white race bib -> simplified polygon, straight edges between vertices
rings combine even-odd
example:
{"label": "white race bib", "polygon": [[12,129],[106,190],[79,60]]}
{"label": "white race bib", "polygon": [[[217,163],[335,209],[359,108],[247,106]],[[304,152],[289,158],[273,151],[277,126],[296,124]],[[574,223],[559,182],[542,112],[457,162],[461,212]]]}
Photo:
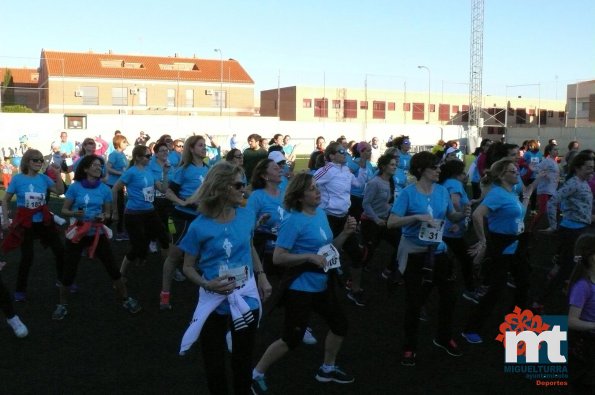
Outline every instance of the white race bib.
{"label": "white race bib", "polygon": [[142,189],[142,191],[144,198],[145,202],[148,202],[153,203],[155,194],[153,185],[149,187],[146,187]]}
{"label": "white race bib", "polygon": [[44,193],[32,192],[26,192],[25,195],[25,207],[29,209],[34,209],[39,207],[45,204],[45,195]]}
{"label": "white race bib", "polygon": [[434,242],[442,242],[443,235],[444,231],[445,220],[434,219],[434,220],[427,222],[422,222],[418,236],[419,239],[423,241]]}
{"label": "white race bib", "polygon": [[323,268],[324,272],[327,272],[332,269],[336,269],[341,267],[339,250],[337,250],[333,244],[328,244],[318,249],[317,255],[323,256],[325,258],[326,262]]}
{"label": "white race bib", "polygon": [[235,281],[235,288],[239,288],[245,285],[248,280],[249,276],[249,269],[247,265],[242,265],[234,268],[230,268],[226,265],[221,265],[219,268],[219,276],[225,276],[231,281]]}

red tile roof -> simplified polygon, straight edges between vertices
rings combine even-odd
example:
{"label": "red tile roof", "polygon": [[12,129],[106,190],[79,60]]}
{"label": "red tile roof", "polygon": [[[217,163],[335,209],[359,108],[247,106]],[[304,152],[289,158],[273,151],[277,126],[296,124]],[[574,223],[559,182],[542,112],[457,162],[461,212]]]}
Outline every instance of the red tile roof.
{"label": "red tile roof", "polygon": [[[83,53],[42,50],[41,57],[42,68],[47,64],[49,76],[87,77],[108,78],[146,79],[155,80],[177,80],[211,82],[219,82],[221,78],[221,59],[208,59],[173,57],[164,57],[140,55],[115,54],[111,53],[105,54],[89,52]],[[239,63],[235,59],[223,60],[223,82],[247,83],[254,84],[253,80]]]}
{"label": "red tile roof", "polygon": [[37,87],[38,83],[39,75],[37,69],[27,68],[20,68],[7,67],[3,68],[0,68],[0,81],[3,81],[6,70],[10,70],[12,77],[12,84],[15,86],[20,86]]}

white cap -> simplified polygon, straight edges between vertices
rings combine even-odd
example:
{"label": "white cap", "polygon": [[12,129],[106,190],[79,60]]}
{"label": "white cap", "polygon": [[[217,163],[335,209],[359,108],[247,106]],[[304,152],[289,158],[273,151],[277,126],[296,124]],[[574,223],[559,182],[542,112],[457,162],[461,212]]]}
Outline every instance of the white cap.
{"label": "white cap", "polygon": [[268,158],[276,162],[274,163],[278,163],[282,161],[286,161],[286,159],[284,155],[281,151],[273,151],[268,154]]}

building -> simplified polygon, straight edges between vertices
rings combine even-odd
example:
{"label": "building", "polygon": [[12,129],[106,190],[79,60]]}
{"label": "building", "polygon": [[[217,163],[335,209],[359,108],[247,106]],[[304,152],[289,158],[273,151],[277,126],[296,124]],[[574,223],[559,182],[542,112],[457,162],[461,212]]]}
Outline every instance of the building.
{"label": "building", "polygon": [[595,80],[588,81],[583,81],[568,85],[567,88],[567,127],[591,127],[595,126]]}
{"label": "building", "polygon": [[[400,124],[466,125],[468,121],[469,103],[469,96],[465,94],[431,93],[429,99],[427,92],[416,92],[342,88],[293,86],[261,91],[261,116],[277,116],[283,121],[290,121],[359,123],[366,125],[382,123],[393,124]],[[505,127],[546,125],[551,126],[565,126],[565,100],[542,100],[538,98],[500,97],[485,95],[483,107],[483,134],[504,134]],[[508,116],[504,113],[508,102]]]}

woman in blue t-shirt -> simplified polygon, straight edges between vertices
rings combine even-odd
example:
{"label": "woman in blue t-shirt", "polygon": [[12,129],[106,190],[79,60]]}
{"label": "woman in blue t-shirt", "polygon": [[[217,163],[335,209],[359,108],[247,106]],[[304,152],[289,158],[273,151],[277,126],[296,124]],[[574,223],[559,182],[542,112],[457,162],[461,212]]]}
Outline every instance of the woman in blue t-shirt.
{"label": "woman in blue t-shirt", "polygon": [[397,254],[398,267],[404,277],[406,292],[406,308],[404,320],[405,339],[401,364],[405,366],[415,366],[420,312],[434,285],[439,289],[440,299],[438,324],[433,344],[456,358],[463,355],[452,337],[452,318],[456,300],[453,261],[446,255],[446,247],[443,241],[444,225],[447,218],[453,222],[458,222],[470,213],[470,209],[460,212],[455,211],[448,192],[444,187],[438,184],[440,170],[438,157],[427,151],[414,154],[411,160],[410,173],[416,178],[417,182],[405,188],[394,203],[388,222],[388,227],[402,227],[402,235]]}
{"label": "woman in blue t-shirt", "polygon": [[[353,174],[357,176],[360,168],[360,162],[364,160],[367,176],[367,180],[371,180],[374,176],[376,172],[376,168],[371,164],[370,159],[372,150],[370,144],[364,141],[355,144],[352,148],[353,161],[346,163]],[[350,196],[351,204],[349,208],[349,215],[353,216],[359,223],[363,209],[363,203],[365,184],[360,186],[351,185]]]}
{"label": "woman in blue t-shirt", "polygon": [[64,265],[63,275],[60,279],[60,301],[51,317],[55,320],[62,320],[68,313],[68,297],[70,293],[69,288],[73,283],[83,249],[89,247],[88,257],[92,258],[96,255],[104,265],[108,274],[112,280],[119,300],[124,308],[132,314],[138,313],[141,309],[139,303],[128,295],[127,289],[115,260],[110,243],[111,231],[104,224],[104,220],[109,217],[111,209],[112,193],[109,187],[101,182],[101,174],[104,163],[103,159],[94,155],[89,155],[82,158],[74,176],[75,183],[68,189],[62,210],[62,215],[76,219],[74,226],[68,229],[65,242]]}
{"label": "woman in blue t-shirt", "polygon": [[[147,147],[143,145],[137,145],[132,152],[132,159],[127,170],[121,176],[112,189],[113,205],[117,207],[118,191],[126,186],[128,199],[126,203],[124,218],[125,225],[130,239],[130,247],[122,262],[121,273],[125,275],[128,264],[137,260],[140,265],[145,263],[150,240],[157,239],[161,246],[162,254],[166,255],[169,247],[169,238],[164,227],[157,214],[153,205],[154,200],[156,183],[153,174],[148,167],[149,162],[152,156]],[[120,220],[117,211],[112,206],[112,220]],[[161,191],[165,193],[165,188]]]}
{"label": "woman in blue t-shirt", "polygon": [[409,152],[411,148],[411,144],[409,136],[400,135],[391,142],[387,143],[387,148],[390,143],[390,147],[396,147],[399,151],[399,160],[397,164],[396,179],[397,182],[396,187],[400,190],[406,187],[409,183],[408,177],[409,173],[411,159],[412,157]]}
{"label": "woman in blue t-shirt", "polygon": [[[21,258],[14,297],[16,301],[25,301],[28,275],[33,262],[33,241],[38,238],[45,247],[50,246],[55,259],[57,278],[61,278],[62,274],[64,248],[58,234],[52,214],[47,205],[46,194],[50,192],[60,196],[64,191],[64,185],[60,175],[60,167],[52,164],[48,169],[47,174],[40,174],[44,161],[43,155],[39,150],[29,149],[24,153],[20,165],[20,173],[13,177],[2,200],[3,230],[9,231],[2,245],[2,249],[5,253],[20,246],[21,252]],[[16,195],[17,209],[12,224],[9,224],[8,212],[11,199]]]}
{"label": "woman in blue t-shirt", "polygon": [[252,356],[261,302],[270,296],[271,288],[251,240],[254,228],[254,213],[240,206],[246,184],[242,180],[243,170],[225,161],[215,165],[207,175],[198,193],[198,210],[200,214],[190,225],[185,235],[178,245],[185,255],[183,271],[189,280],[199,286],[199,300],[191,323],[183,338],[180,353],[185,353],[200,336],[201,346],[208,387],[212,394],[227,393],[226,355],[225,338],[228,327],[232,327],[233,350],[231,354],[232,377],[235,394],[250,394]]}
{"label": "woman in blue t-shirt", "polygon": [[148,166],[154,177],[156,186],[155,195],[154,206],[161,221],[165,229],[168,229],[169,218],[173,207],[172,203],[161,190],[168,188],[169,180],[173,174],[173,170],[168,160],[168,156],[169,150],[166,143],[162,142],[159,142],[154,145],[153,149],[154,155],[151,159]]}
{"label": "woman in blue t-shirt", "polygon": [[336,271],[340,266],[338,251],[347,238],[355,232],[355,218],[349,217],[342,232],[334,239],[325,212],[319,207],[321,195],[311,174],[300,173],[291,180],[287,188],[284,200],[285,208],[289,213],[281,224],[273,257],[273,263],[286,269],[281,285],[285,310],[284,324],[281,337],[269,346],[253,371],[253,393],[261,393],[266,389],[265,374],[271,365],[300,344],[307,326],[310,313],[314,311],[323,317],[329,327],[325,344],[324,363],[318,370],[316,379],[321,382],[335,382],[344,384],[353,382],[354,378],[341,370],[335,364],[337,355],[348,328],[348,322],[335,294]]}
{"label": "woman in blue t-shirt", "polygon": [[[509,271],[514,277],[516,287],[515,292],[514,305],[522,308],[527,308],[527,296],[529,285],[529,263],[525,256],[525,239],[521,237],[524,232],[524,220],[527,206],[534,184],[524,190],[522,202],[514,188],[518,183],[519,171],[513,158],[505,158],[494,162],[486,173],[485,182],[490,188],[480,205],[474,211],[472,217],[474,230],[478,240],[469,250],[476,263],[482,262],[484,257],[490,257],[483,262],[486,278],[487,292],[481,298],[478,305],[470,316],[462,335],[470,343],[483,343],[479,332],[483,324],[493,310],[507,282],[507,275]],[[488,234],[484,233],[486,218]]]}
{"label": "woman in blue t-shirt", "polygon": [[[129,144],[126,138],[122,135],[116,135],[113,140],[114,151],[109,154],[106,166],[107,179],[106,183],[111,189],[114,186],[128,166],[128,160],[124,152]],[[125,203],[124,190],[120,189],[118,192],[118,205],[116,208],[120,218],[124,218],[124,207]],[[117,233],[115,237],[116,241],[127,240],[129,239],[128,235],[124,233],[124,225],[123,221],[118,221],[116,228]]]}

